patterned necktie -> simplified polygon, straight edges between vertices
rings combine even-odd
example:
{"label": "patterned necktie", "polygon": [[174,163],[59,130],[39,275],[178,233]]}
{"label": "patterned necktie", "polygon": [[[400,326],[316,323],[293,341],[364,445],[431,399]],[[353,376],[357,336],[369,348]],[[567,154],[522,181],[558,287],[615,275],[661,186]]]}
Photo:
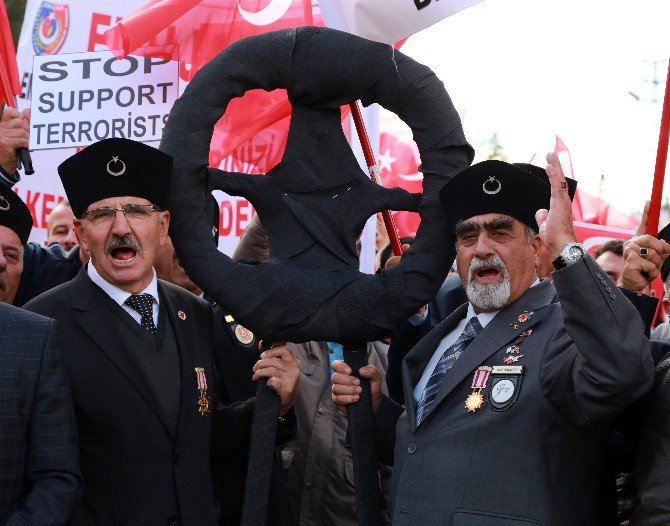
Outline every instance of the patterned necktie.
{"label": "patterned necktie", "polygon": [[444,351],[430,377],[419,401],[417,405],[416,419],[417,427],[431,410],[440,388],[446,376],[448,370],[451,369],[455,362],[465,349],[471,340],[483,329],[477,317],[473,316],[468,322],[456,342]]}
{"label": "patterned necktie", "polygon": [[153,318],[153,298],[149,293],[138,294],[134,294],[126,299],[125,304],[127,305],[136,311],[141,315],[141,325],[152,333],[155,333],[156,329]]}

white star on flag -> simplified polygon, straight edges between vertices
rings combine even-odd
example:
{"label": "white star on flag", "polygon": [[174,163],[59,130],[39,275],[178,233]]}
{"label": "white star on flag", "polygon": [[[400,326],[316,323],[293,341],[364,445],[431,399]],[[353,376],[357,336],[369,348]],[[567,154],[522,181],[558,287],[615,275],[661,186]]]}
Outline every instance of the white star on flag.
{"label": "white star on flag", "polygon": [[390,151],[388,148],[384,153],[379,155],[379,165],[380,171],[385,171],[392,172],[392,165],[396,160],[396,158],[390,155]]}

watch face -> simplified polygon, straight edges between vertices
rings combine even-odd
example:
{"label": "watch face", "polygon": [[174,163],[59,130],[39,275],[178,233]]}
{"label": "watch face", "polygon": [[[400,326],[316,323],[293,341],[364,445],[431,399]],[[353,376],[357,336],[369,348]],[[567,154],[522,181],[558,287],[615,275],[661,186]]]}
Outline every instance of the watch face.
{"label": "watch face", "polygon": [[572,259],[575,258],[573,259],[581,258],[584,254],[584,252],[582,248],[578,246],[573,246],[569,248],[568,253],[568,257]]}

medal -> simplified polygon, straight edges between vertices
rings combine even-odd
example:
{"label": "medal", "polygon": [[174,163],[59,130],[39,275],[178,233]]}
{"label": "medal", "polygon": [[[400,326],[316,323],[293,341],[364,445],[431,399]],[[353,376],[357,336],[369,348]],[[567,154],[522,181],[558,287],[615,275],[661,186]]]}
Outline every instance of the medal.
{"label": "medal", "polygon": [[207,415],[210,411],[210,402],[209,398],[207,394],[207,384],[205,372],[205,369],[200,367],[196,367],[195,370],[197,382],[197,386],[199,391],[199,396],[197,404],[198,406],[198,410],[202,416]]}
{"label": "medal", "polygon": [[486,366],[482,366],[477,368],[473,377],[472,386],[473,391],[467,398],[465,402],[465,408],[470,412],[474,412],[482,406],[484,399],[481,393],[482,389],[486,388],[487,382],[492,369],[491,367]]}
{"label": "medal", "polygon": [[512,345],[505,350],[506,354],[513,354],[511,353],[517,354],[520,352],[520,348],[516,345]]}

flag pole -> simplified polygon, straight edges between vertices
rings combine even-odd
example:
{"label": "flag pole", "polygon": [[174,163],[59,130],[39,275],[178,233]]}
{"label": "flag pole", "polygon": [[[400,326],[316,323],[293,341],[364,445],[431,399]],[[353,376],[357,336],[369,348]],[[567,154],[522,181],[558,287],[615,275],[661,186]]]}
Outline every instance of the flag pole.
{"label": "flag pole", "polygon": [[[349,104],[354,122],[371,179],[376,184],[382,185],[381,179],[372,148],[358,102],[359,101],[355,101]],[[402,251],[396,227],[392,216],[389,210],[384,210],[382,214],[392,250],[394,255],[401,255]]]}
{"label": "flag pole", "polygon": [[658,232],[661,203],[664,179],[668,150],[668,144],[670,136],[670,60],[669,62],[665,90],[657,152],[656,161],[647,228],[647,233],[655,236]]}

